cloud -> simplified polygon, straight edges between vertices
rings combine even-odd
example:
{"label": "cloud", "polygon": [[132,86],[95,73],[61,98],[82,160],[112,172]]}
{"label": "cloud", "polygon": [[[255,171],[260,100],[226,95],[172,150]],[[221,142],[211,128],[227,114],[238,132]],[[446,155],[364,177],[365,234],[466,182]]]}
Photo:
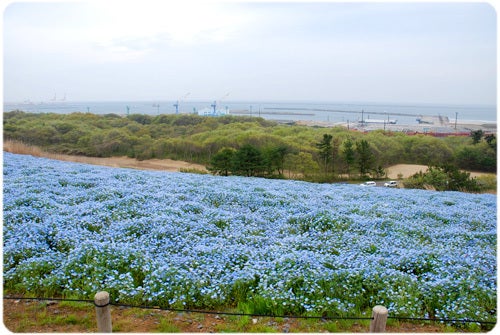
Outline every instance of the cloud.
{"label": "cloud", "polygon": [[[119,87],[131,82],[152,83],[162,95],[182,87],[200,96],[217,95],[217,91],[232,91],[232,97],[247,99],[263,97],[285,99],[340,99],[344,96],[385,100],[410,98],[413,92],[427,91],[432,87],[438,102],[440,94],[447,92],[446,99],[455,93],[458,100],[472,99],[495,101],[496,45],[494,10],[479,4],[417,4],[395,3],[376,4],[342,3],[221,2],[184,0],[170,1],[123,1],[112,1],[37,3],[15,3],[7,8],[4,15],[4,54],[5,80],[11,83],[5,92],[10,95],[14,87],[24,99],[23,87],[32,86],[34,81],[39,81],[38,87],[47,87],[55,75],[63,87],[66,80],[78,90],[78,85],[96,89],[96,95],[115,94],[117,89],[105,94],[107,87]],[[106,85],[100,85],[93,80],[105,77]],[[142,94],[134,88],[133,94]],[[467,89],[472,85],[478,89]]]}
{"label": "cloud", "polygon": [[[146,49],[152,46],[157,45],[159,41],[173,45],[191,45],[199,43],[224,42],[234,37],[236,31],[247,23],[246,14],[236,10],[229,6],[222,6],[218,3],[210,3],[188,1],[142,2],[112,2],[105,1],[92,4],[96,13],[95,26],[90,35],[92,39],[104,45],[111,40],[114,45],[120,42],[127,46],[135,45],[134,49],[141,46]],[[138,44],[139,39],[145,41]]]}

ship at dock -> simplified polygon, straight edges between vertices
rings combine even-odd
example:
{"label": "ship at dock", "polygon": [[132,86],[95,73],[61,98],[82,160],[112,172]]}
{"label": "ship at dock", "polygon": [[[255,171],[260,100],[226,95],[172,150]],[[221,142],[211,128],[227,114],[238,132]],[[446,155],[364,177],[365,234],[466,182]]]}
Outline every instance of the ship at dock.
{"label": "ship at dock", "polygon": [[444,125],[448,125],[449,123],[449,118],[445,116],[437,115],[439,116],[420,116],[416,118],[416,121],[420,124],[431,124]]}
{"label": "ship at dock", "polygon": [[210,108],[206,107],[201,109],[197,111],[197,114],[201,116],[219,116],[228,115],[229,113],[229,109],[227,106],[223,109],[217,108],[217,103],[215,100],[210,106]]}
{"label": "ship at dock", "polygon": [[359,124],[397,124],[397,120],[395,119],[374,119],[366,118],[368,119],[363,119],[358,121]]}

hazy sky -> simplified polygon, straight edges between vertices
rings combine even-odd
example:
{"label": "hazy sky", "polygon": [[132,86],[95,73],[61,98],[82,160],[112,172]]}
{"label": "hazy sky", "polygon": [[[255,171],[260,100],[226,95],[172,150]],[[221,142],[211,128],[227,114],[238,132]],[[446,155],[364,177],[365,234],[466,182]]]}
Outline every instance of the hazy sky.
{"label": "hazy sky", "polygon": [[495,9],[487,3],[435,3],[431,2],[407,3],[266,2],[140,1],[51,2],[15,2],[5,7],[3,18],[3,57],[4,101],[49,101],[56,93],[58,98],[66,94],[68,101],[103,100],[175,100],[190,92],[189,98],[205,100],[219,99],[229,93],[227,100],[287,100],[414,103],[496,104],[496,60],[497,26]]}

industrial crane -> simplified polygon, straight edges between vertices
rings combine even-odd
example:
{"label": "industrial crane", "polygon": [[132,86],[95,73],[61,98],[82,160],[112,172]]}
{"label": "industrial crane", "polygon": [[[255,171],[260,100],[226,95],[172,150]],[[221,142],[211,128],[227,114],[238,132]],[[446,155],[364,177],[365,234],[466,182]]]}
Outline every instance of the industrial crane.
{"label": "industrial crane", "polygon": [[[216,109],[217,105],[217,101],[215,101],[211,104],[211,106],[213,109],[213,115],[217,115],[217,111]],[[222,97],[218,100],[220,102],[224,99],[228,97],[230,93],[229,92],[227,93]]]}
{"label": "industrial crane", "polygon": [[189,96],[190,94],[190,92],[189,92],[187,93],[182,97],[176,101],[177,102],[172,105],[174,106],[176,110],[176,114],[178,114],[179,110],[178,111],[179,106],[179,102],[183,100]]}

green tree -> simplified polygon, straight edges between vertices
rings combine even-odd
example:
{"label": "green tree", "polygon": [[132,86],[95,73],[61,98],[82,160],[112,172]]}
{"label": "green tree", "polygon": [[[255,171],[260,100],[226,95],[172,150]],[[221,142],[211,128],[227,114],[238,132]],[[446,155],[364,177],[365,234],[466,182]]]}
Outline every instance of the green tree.
{"label": "green tree", "polygon": [[330,164],[332,160],[332,142],[333,136],[329,134],[323,134],[323,137],[321,141],[315,144],[319,151],[319,153],[320,161],[324,169],[325,176],[329,171],[330,165]]}
{"label": "green tree", "polygon": [[216,153],[216,154],[212,156],[209,167],[207,169],[214,174],[216,174],[224,176],[228,176],[232,168],[235,150],[231,148],[223,148]]}
{"label": "green tree", "polygon": [[284,165],[284,159],[289,150],[287,146],[283,145],[273,146],[275,145],[264,148],[262,151],[263,159],[263,163],[266,169],[268,174],[274,174],[274,171],[277,171],[278,175],[283,175]]}
{"label": "green tree", "polygon": [[130,149],[133,144],[129,137],[128,133],[124,130],[116,128],[113,128],[105,133],[105,136],[101,145],[100,148],[103,154],[107,156],[116,155],[126,155]]}
{"label": "green tree", "polygon": [[497,142],[495,134],[489,134],[484,137],[487,143],[490,147],[491,148],[495,150],[496,153],[497,143]]}
{"label": "green tree", "polygon": [[410,177],[404,183],[405,188],[414,188],[425,189],[431,187],[438,191],[460,191],[477,192],[480,190],[480,186],[475,178],[470,178],[470,173],[458,170],[455,166],[449,164],[445,164],[440,166],[433,166],[429,167],[427,173],[420,172]]}
{"label": "green tree", "polygon": [[441,138],[437,138],[423,135],[417,136],[409,136],[403,139],[402,139],[405,150],[405,156],[404,160],[409,163],[416,164],[420,164],[430,166],[434,166],[444,162],[448,163],[453,161],[453,146],[451,146]]}
{"label": "green tree", "polygon": [[493,172],[496,171],[496,150],[492,149],[487,143],[483,142],[475,145],[471,145],[465,146],[459,149],[456,155],[456,162],[457,166],[463,169],[478,171],[489,171]]}
{"label": "green tree", "polygon": [[130,157],[134,157],[139,160],[144,160],[154,158],[154,153],[155,153],[152,139],[149,135],[145,135],[136,139],[136,140],[132,147],[132,152],[128,153]]}
{"label": "green tree", "polygon": [[447,189],[457,191],[464,190],[468,191],[475,192],[479,191],[479,186],[476,181],[476,180],[471,178],[469,172],[461,171],[455,166],[449,164],[445,164],[440,167],[447,176]]}
{"label": "green tree", "polygon": [[262,171],[263,167],[263,161],[261,151],[257,148],[249,144],[246,144],[236,151],[233,157],[232,173],[236,175],[251,176],[256,176]]}
{"label": "green tree", "polygon": [[359,169],[360,174],[363,178],[373,168],[374,160],[374,156],[371,150],[369,143],[365,140],[361,140],[356,143],[357,162]]}
{"label": "green tree", "polygon": [[132,114],[127,116],[127,119],[134,121],[140,124],[145,125],[151,124],[153,119],[151,116],[143,114]]}
{"label": "green tree", "polygon": [[379,164],[375,170],[374,168],[374,173],[376,178],[384,178],[382,177],[386,176],[386,172],[384,168],[380,165]]}
{"label": "green tree", "polygon": [[292,172],[298,172],[299,174],[294,176],[294,177],[303,179],[307,179],[308,175],[313,175],[319,172],[319,166],[317,162],[313,158],[312,153],[300,152],[286,155],[284,165],[287,170],[289,170],[289,177],[292,177]]}
{"label": "green tree", "polygon": [[343,159],[346,164],[347,168],[347,172],[350,179],[350,169],[352,165],[355,161],[355,155],[354,144],[351,138],[347,138],[343,143],[343,148],[341,152],[342,154]]}
{"label": "green tree", "polygon": [[473,144],[478,144],[481,140],[484,134],[485,133],[481,130],[474,130],[476,131],[471,131],[470,136],[472,138],[473,142]]}

